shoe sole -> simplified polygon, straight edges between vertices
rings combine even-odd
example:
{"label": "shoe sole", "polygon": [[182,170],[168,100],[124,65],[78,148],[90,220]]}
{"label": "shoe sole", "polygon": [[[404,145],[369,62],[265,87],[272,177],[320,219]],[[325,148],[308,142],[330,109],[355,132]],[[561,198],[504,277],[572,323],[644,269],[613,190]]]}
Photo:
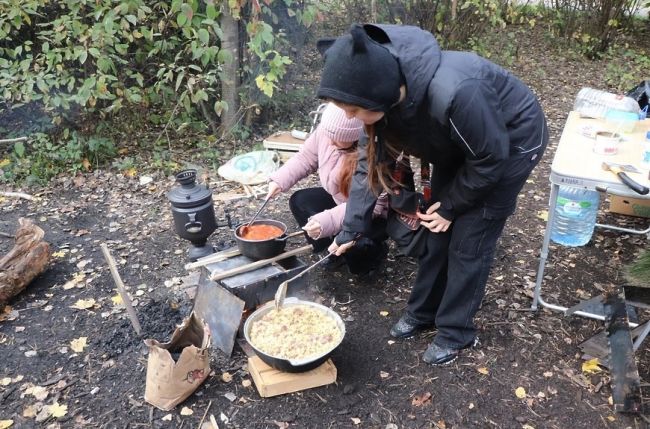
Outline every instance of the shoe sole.
{"label": "shoe sole", "polygon": [[402,335],[394,335],[391,331],[390,333],[391,337],[395,338],[396,339],[408,339],[413,337],[423,332],[435,329],[435,325],[431,326],[427,326],[420,328],[415,328],[417,329],[408,334]]}
{"label": "shoe sole", "polygon": [[458,359],[458,355],[455,356],[455,357],[448,361],[441,363],[437,363],[427,362],[425,359],[425,362],[433,366],[447,366],[451,364],[457,360]]}

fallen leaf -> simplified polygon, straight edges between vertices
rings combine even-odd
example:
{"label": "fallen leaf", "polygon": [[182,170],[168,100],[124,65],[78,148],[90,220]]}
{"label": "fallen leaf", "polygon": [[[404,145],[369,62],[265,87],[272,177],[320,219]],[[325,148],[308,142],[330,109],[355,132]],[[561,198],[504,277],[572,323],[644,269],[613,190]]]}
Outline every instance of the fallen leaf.
{"label": "fallen leaf", "polygon": [[0,420],[0,429],[6,429],[12,426],[14,422],[13,420]]}
{"label": "fallen leaf", "polygon": [[[289,428],[289,423],[287,422],[279,421],[275,421],[274,419],[273,423],[280,429],[285,429]],[[209,429],[213,429],[215,427],[213,426]]]}
{"label": "fallen leaf", "polygon": [[120,294],[117,294],[113,296],[112,295],[111,300],[115,306],[118,306],[123,304],[123,300]]}
{"label": "fallen leaf", "polygon": [[474,403],[470,403],[468,406],[469,409],[471,410],[475,407]]}
{"label": "fallen leaf", "polygon": [[522,387],[518,387],[515,391],[516,398],[523,399],[526,397],[526,392],[524,388]]}
{"label": "fallen leaf", "polygon": [[95,299],[91,298],[86,300],[80,299],[73,305],[69,307],[71,308],[83,310],[92,308],[95,304]]}
{"label": "fallen leaf", "polygon": [[67,409],[68,409],[67,405],[61,405],[57,402],[54,402],[53,404],[49,406],[49,411],[52,416],[56,418],[62,417],[66,415],[67,413]]}
{"label": "fallen leaf", "polygon": [[0,160],[0,168],[4,167],[10,164],[11,161],[7,158],[3,158],[5,159]]}
{"label": "fallen leaf", "polygon": [[549,378],[553,376],[553,372],[549,371],[547,371],[543,373],[543,375],[545,378]]}
{"label": "fallen leaf", "polygon": [[185,406],[181,409],[180,413],[181,414],[179,415],[188,416],[193,414],[193,410],[190,408]]}
{"label": "fallen leaf", "polygon": [[63,287],[64,290],[68,290],[78,286],[85,278],[85,274],[83,273],[77,273],[75,274],[74,274],[73,278],[64,284]]}
{"label": "fallen leaf", "polygon": [[221,376],[222,381],[226,382],[227,383],[231,382],[233,377],[232,376],[230,373],[226,372],[223,372]]}
{"label": "fallen leaf", "polygon": [[612,422],[613,422],[617,419],[615,417],[610,415],[610,416],[607,417],[608,420]]}
{"label": "fallen leaf", "polygon": [[9,377],[5,377],[0,380],[0,385],[5,386],[9,385],[12,381],[13,380]]}
{"label": "fallen leaf", "polygon": [[396,343],[395,342],[394,340],[389,340],[387,341],[388,345],[392,345]]}
{"label": "fallen leaf", "polygon": [[446,429],[446,424],[444,420],[441,420],[437,422],[436,425],[439,429]]}
{"label": "fallen leaf", "polygon": [[522,429],[535,429],[535,427],[528,424],[524,424],[522,427]]}
{"label": "fallen leaf", "polygon": [[582,371],[584,374],[588,374],[597,373],[602,371],[600,367],[599,366],[599,362],[598,358],[594,358],[583,362],[582,367]]}
{"label": "fallen leaf", "polygon": [[137,174],[137,170],[134,168],[130,168],[126,170],[124,174],[128,177],[135,177]]}
{"label": "fallen leaf", "polygon": [[83,351],[87,344],[87,337],[79,337],[79,338],[71,340],[70,345],[70,347],[74,352],[79,353]]}
{"label": "fallen leaf", "polygon": [[32,386],[30,394],[32,395],[39,401],[43,401],[48,397],[49,393],[45,387],[39,386]]}
{"label": "fallen leaf", "polygon": [[34,418],[37,414],[36,408],[32,405],[27,405],[29,406],[25,407],[22,413],[22,416],[28,418]]}
{"label": "fallen leaf", "polygon": [[170,414],[172,413],[168,414],[163,417],[162,418],[163,421],[171,421],[172,419],[172,414]]}
{"label": "fallen leaf", "polygon": [[65,256],[66,252],[64,251],[60,251],[52,253],[52,257],[59,258],[63,258]]}
{"label": "fallen leaf", "polygon": [[391,375],[389,373],[384,371],[380,371],[380,377],[383,378],[387,378]]}
{"label": "fallen leaf", "polygon": [[546,210],[541,210],[543,211],[539,211],[537,215],[538,218],[546,222],[547,220],[548,222],[548,211]]}
{"label": "fallen leaf", "polygon": [[478,372],[484,375],[488,375],[489,373],[489,372],[488,368],[484,367],[481,367],[477,368],[477,370]]}
{"label": "fallen leaf", "polygon": [[250,387],[251,385],[251,381],[247,379],[244,379],[242,382],[242,386],[245,387]]}
{"label": "fallen leaf", "polygon": [[412,400],[412,405],[418,407],[419,407],[430,401],[432,395],[430,392],[426,392],[421,395],[415,395]]}
{"label": "fallen leaf", "polygon": [[384,317],[385,317],[389,315],[389,312],[387,311],[380,311],[380,313],[379,314]]}
{"label": "fallen leaf", "polygon": [[361,423],[361,419],[354,417],[351,418],[351,419],[354,425],[359,425]]}

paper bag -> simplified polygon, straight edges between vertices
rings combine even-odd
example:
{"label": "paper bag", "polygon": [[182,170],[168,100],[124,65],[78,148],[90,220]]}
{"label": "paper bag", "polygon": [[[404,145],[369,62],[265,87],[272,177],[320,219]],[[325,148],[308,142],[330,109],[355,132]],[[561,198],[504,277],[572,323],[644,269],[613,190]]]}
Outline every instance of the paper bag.
{"label": "paper bag", "polygon": [[[210,358],[209,354],[210,338],[209,327],[192,312],[173,333],[170,341],[166,343],[161,343],[154,339],[146,339],[145,343],[149,349],[145,393],[144,400],[157,408],[167,411],[172,409],[191,395],[208,376],[210,372]],[[176,362],[172,355],[177,356]]]}

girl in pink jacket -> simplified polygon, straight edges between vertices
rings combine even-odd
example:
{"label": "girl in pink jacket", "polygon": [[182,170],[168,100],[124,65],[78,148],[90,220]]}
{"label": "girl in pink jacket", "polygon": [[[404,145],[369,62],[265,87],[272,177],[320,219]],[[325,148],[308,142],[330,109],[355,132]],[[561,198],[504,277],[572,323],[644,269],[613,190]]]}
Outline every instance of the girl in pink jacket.
{"label": "girl in pink jacket", "polygon": [[[344,111],[330,102],[324,109],[319,126],[305,141],[301,150],[270,176],[269,188],[267,198],[272,198],[281,192],[287,191],[300,180],[317,171],[322,187],[301,189],[292,194],[289,201],[289,207],[297,222],[306,232],[308,241],[314,246],[314,252],[326,250],[334,238],[341,230],[352,177],[355,171],[359,155],[357,144],[363,130],[363,123],[355,118],[348,119]],[[373,236],[358,241],[353,252],[349,251],[342,255],[352,274],[364,274],[376,268],[386,255],[385,236],[385,218],[386,206],[381,197],[374,209]],[[329,257],[334,262],[335,256]]]}

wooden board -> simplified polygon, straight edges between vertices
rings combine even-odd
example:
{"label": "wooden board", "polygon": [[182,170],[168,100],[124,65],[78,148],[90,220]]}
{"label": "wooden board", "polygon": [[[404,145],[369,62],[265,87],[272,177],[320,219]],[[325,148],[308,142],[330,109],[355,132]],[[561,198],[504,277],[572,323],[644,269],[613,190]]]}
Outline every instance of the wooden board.
{"label": "wooden board", "polygon": [[248,357],[248,369],[261,397],[270,397],[303,390],[330,384],[336,381],[337,375],[337,370],[330,358],[318,368],[302,373],[289,373],[280,371],[271,367],[265,363],[257,356]]}

